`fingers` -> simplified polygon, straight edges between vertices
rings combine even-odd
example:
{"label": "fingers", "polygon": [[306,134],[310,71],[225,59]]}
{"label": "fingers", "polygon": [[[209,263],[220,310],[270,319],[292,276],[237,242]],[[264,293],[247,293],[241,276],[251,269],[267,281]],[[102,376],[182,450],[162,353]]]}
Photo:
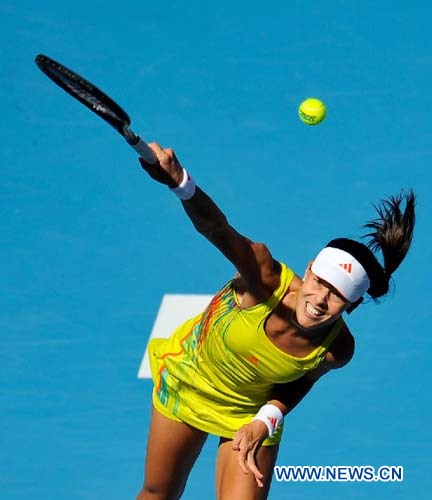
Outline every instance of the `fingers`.
{"label": "fingers", "polygon": [[164,148],[159,144],[155,142],[147,144],[157,158],[157,163],[153,164],[148,164],[141,156],[139,159],[141,166],[153,179],[172,188],[177,187],[182,182],[183,176],[183,169],[177,159],[173,150],[169,148]]}
{"label": "fingers", "polygon": [[240,440],[241,442],[242,436],[240,432],[237,432],[232,442],[232,446],[233,450],[239,450]]}
{"label": "fingers", "polygon": [[177,160],[173,149],[171,148],[163,148],[160,144],[155,142],[152,142],[148,144],[148,145],[152,151],[153,151],[160,163],[161,163],[172,160]]}
{"label": "fingers", "polygon": [[249,450],[245,443],[244,436],[241,434],[237,433],[237,436],[235,440],[233,440],[233,446],[232,444],[234,450],[238,451],[237,460],[240,467],[245,474],[249,474],[249,470],[247,466],[247,454]]}
{"label": "fingers", "polygon": [[164,150],[160,144],[156,142],[151,142],[147,144],[153,151],[156,154],[162,153]]}
{"label": "fingers", "polygon": [[[148,146],[152,151],[155,155],[158,161],[159,163],[164,152],[163,148],[157,143],[156,142],[152,142],[147,144]],[[139,161],[142,167],[146,170],[150,167],[156,165],[147,163],[142,157],[141,158],[140,156]]]}
{"label": "fingers", "polygon": [[257,448],[259,443],[252,444],[248,444],[248,441],[244,435],[238,432],[232,443],[232,448],[238,452],[237,461],[240,467],[245,474],[252,472],[255,478],[258,487],[263,487],[263,483],[262,480],[264,476],[259,469],[256,463],[255,456]]}
{"label": "fingers", "polygon": [[263,484],[262,480],[264,476],[258,468],[257,463],[256,465],[255,455],[256,449],[255,449],[248,453],[247,458],[247,465],[250,471],[253,473],[258,486],[263,488]]}
{"label": "fingers", "polygon": [[160,173],[161,167],[159,161],[159,160],[154,164],[147,163],[142,157],[139,157],[139,161],[141,166],[149,175],[151,177],[156,180],[160,180],[158,178]]}

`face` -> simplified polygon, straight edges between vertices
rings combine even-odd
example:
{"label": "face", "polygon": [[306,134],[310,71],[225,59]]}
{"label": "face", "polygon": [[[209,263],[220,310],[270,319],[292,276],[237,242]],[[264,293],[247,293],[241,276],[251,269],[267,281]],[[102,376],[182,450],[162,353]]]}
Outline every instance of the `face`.
{"label": "face", "polygon": [[305,275],[303,284],[297,294],[295,308],[297,322],[301,328],[312,330],[334,323],[351,304],[351,302],[347,301],[331,284],[321,279],[311,271],[309,266]]}

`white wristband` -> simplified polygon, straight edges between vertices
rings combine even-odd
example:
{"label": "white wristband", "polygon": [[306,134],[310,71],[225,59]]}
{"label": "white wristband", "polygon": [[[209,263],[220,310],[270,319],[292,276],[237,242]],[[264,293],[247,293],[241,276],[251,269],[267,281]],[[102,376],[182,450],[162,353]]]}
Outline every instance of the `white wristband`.
{"label": "white wristband", "polygon": [[176,196],[182,200],[188,200],[194,196],[195,192],[195,182],[191,176],[188,173],[184,167],[183,170],[183,178],[181,183],[178,187],[174,188],[169,188]]}
{"label": "white wristband", "polygon": [[269,433],[269,437],[271,437],[281,424],[284,417],[282,412],[276,405],[270,404],[266,404],[260,408],[260,409],[253,419],[254,420],[259,420],[265,423],[268,429]]}

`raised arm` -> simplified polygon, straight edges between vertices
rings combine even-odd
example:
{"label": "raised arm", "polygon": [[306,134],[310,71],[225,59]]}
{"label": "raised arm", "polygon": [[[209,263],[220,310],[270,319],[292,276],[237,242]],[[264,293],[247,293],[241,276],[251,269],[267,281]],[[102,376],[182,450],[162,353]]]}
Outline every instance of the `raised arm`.
{"label": "raised arm", "polygon": [[[256,294],[258,300],[262,300],[264,294],[271,293],[278,285],[279,276],[278,267],[265,245],[253,242],[238,233],[228,222],[226,217],[210,197],[197,186],[195,192],[191,198],[182,201],[183,207],[196,229],[221,251],[226,258],[235,266],[246,283],[248,290]],[[147,164],[141,157],[140,162],[144,170],[155,180],[173,189],[179,186],[183,180],[183,169],[172,149],[164,149],[155,143],[148,144],[154,152],[158,159],[158,163],[154,165]]]}

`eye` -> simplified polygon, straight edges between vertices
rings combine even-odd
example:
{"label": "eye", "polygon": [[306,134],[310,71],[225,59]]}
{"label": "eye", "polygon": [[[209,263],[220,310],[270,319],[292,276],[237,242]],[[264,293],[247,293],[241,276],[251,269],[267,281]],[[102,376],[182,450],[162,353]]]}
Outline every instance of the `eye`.
{"label": "eye", "polygon": [[313,283],[316,288],[318,288],[322,287],[322,281],[319,277],[315,276],[313,278]]}
{"label": "eye", "polygon": [[331,294],[332,299],[336,302],[341,303],[345,303],[346,301],[338,292],[332,291]]}

